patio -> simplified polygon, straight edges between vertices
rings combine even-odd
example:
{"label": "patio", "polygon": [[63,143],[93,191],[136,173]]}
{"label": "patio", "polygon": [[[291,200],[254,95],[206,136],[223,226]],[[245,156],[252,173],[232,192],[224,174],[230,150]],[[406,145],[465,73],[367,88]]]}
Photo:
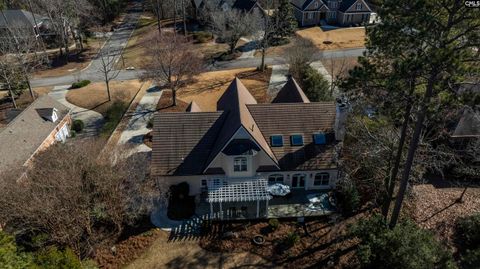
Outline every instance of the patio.
{"label": "patio", "polygon": [[[241,220],[261,218],[287,218],[308,217],[329,215],[335,212],[335,207],[330,201],[330,191],[314,190],[293,190],[292,193],[284,197],[280,197],[276,196],[268,201],[268,206],[265,213],[266,203],[261,203],[259,215],[257,218],[257,213],[256,202],[234,202],[224,203],[222,208],[224,220]],[[209,215],[211,211],[210,204],[206,201],[206,197],[202,197],[197,205],[196,214],[202,216]],[[220,207],[218,204],[213,207],[214,214],[210,216],[213,219],[220,219]]]}

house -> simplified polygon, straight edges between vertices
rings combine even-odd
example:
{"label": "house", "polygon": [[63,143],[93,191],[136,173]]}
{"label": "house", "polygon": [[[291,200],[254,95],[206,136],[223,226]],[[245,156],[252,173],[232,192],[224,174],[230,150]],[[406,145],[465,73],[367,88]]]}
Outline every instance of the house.
{"label": "house", "polygon": [[303,196],[306,192],[330,190],[335,187],[338,175],[337,166],[337,144],[342,138],[342,130],[346,112],[344,105],[333,102],[310,102],[294,79],[290,77],[288,82],[279,92],[273,103],[259,104],[238,78],[232,82],[217,102],[217,112],[203,112],[193,102],[187,112],[158,113],[154,119],[153,144],[151,174],[168,185],[176,185],[183,182],[188,183],[190,195],[196,196],[199,207],[203,206],[211,216],[224,218],[228,215],[232,218],[251,218],[272,217],[270,210],[273,203],[282,204],[278,199],[272,197],[267,190],[268,185],[276,183],[284,184]]}
{"label": "house", "polygon": [[5,38],[7,31],[7,27],[23,33],[30,33],[37,38],[41,37],[43,38],[51,35],[49,28],[49,20],[47,17],[32,13],[28,11],[22,10],[2,10],[3,15],[0,16],[0,36]]}
{"label": "house", "polygon": [[360,25],[370,23],[372,14],[375,16],[368,4],[363,0],[290,0],[294,8],[294,14],[298,22],[301,27],[325,24],[330,24],[344,26]]}
{"label": "house", "polygon": [[55,142],[58,141],[64,142],[69,135],[71,122],[70,109],[50,97],[46,95],[38,98],[28,107],[16,116],[7,126],[0,128],[0,174],[14,168],[17,168],[23,165],[27,165],[35,154],[47,148]]}

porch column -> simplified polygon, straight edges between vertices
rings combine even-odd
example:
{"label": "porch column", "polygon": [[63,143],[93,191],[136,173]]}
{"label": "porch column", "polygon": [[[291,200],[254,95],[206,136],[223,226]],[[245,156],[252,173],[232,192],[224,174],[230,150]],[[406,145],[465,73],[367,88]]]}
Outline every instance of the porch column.
{"label": "porch column", "polygon": [[219,204],[220,208],[220,217],[223,221],[223,212],[221,200]]}
{"label": "porch column", "polygon": [[259,218],[259,200],[257,200],[257,208],[256,217]]}
{"label": "porch column", "polygon": [[213,205],[211,201],[210,204],[210,219],[213,219]]}
{"label": "porch column", "polygon": [[265,215],[268,219],[268,207],[269,201],[267,198],[266,203],[266,210]]}

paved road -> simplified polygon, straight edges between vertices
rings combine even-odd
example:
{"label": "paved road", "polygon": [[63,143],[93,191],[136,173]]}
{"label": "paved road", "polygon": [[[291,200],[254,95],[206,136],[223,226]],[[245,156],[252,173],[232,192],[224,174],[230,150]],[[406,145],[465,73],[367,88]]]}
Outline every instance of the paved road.
{"label": "paved road", "polygon": [[[35,79],[31,81],[32,86],[37,87],[43,86],[66,85],[71,84],[78,79],[87,79],[93,81],[103,81],[102,73],[100,70],[102,66],[101,61],[101,57],[108,54],[117,61],[120,59],[121,54],[136,26],[139,18],[142,13],[141,1],[136,1],[127,9],[127,13],[122,23],[116,29],[100,51],[98,55],[95,57],[87,68],[77,73],[69,75],[57,77],[43,78]],[[138,72],[134,71],[121,71],[116,80],[124,80],[133,79],[138,77]]]}

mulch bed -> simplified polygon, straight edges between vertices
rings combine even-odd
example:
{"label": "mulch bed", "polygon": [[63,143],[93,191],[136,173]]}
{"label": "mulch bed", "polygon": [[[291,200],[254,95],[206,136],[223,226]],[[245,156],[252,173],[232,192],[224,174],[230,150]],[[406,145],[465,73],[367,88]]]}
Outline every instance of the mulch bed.
{"label": "mulch bed", "polygon": [[132,236],[125,240],[118,243],[113,247],[104,247],[100,248],[95,251],[94,259],[97,264],[99,268],[103,268],[112,269],[121,268],[126,265],[138,258],[152,245],[152,243],[160,237],[162,233],[160,229],[153,229],[140,235]]}
{"label": "mulch bed", "polygon": [[[215,252],[242,252],[247,251],[258,255],[276,264],[286,267],[293,266],[293,268],[321,268],[325,267],[332,268],[354,268],[357,263],[355,259],[354,251],[356,247],[356,240],[346,236],[348,224],[355,222],[359,216],[340,221],[334,222],[327,219],[319,219],[306,222],[306,232],[304,227],[295,221],[281,221],[279,226],[276,230],[272,231],[267,222],[262,222],[249,224],[241,223],[233,224],[229,227],[224,227],[223,231],[233,231],[235,236],[232,238],[224,238],[224,233],[217,234],[211,237],[203,237],[200,241],[200,246],[207,250]],[[284,242],[286,237],[294,232],[300,236],[300,240],[293,247],[287,248]],[[265,243],[259,247],[251,241],[257,235],[262,235],[265,239]],[[222,230],[221,228],[213,227],[212,230]]]}

